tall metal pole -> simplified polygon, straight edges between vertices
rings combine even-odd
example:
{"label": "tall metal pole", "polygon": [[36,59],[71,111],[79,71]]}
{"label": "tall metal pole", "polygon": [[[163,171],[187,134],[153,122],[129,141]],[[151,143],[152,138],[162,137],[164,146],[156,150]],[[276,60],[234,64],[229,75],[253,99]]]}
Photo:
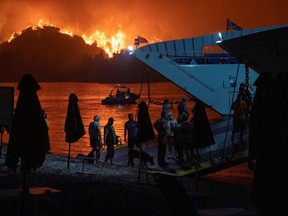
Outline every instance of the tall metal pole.
{"label": "tall metal pole", "polygon": [[70,155],[71,143],[69,142],[68,156],[68,158],[67,169],[69,169],[70,159]]}

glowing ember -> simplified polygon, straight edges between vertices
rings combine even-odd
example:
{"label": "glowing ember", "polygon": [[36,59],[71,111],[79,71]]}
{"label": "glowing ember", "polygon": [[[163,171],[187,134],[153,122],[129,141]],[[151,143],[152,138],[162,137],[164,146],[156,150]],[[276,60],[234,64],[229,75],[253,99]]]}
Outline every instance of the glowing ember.
{"label": "glowing ember", "polygon": [[[120,51],[124,49],[125,49],[125,40],[126,36],[123,32],[119,30],[116,34],[111,36],[110,38],[106,36],[107,35],[103,32],[96,30],[94,33],[89,36],[85,34],[82,35],[83,40],[88,44],[91,45],[95,43],[96,43],[98,47],[102,48],[108,55],[110,58],[113,57],[113,54],[122,52]],[[40,28],[42,29],[46,26],[54,27],[57,28],[57,27],[48,22],[41,19],[42,20],[39,20],[37,25],[32,26],[28,25],[23,31],[24,31],[29,28],[32,28],[32,30],[36,30]],[[71,37],[75,34],[74,33],[68,29],[60,29],[60,33],[70,35]],[[10,42],[14,39],[22,34],[22,30],[21,32],[15,33],[8,39],[8,42]]]}

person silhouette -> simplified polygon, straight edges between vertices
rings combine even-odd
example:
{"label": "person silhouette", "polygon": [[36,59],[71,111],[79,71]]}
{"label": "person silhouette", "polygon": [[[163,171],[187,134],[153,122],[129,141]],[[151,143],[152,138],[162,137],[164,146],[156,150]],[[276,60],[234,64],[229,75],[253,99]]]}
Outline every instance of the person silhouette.
{"label": "person silhouette", "polygon": [[[233,123],[232,136],[231,140],[234,145],[235,134],[238,133],[239,133],[239,139],[237,143],[237,144],[240,143],[243,145],[244,145],[243,134],[245,127],[245,117],[247,112],[247,104],[245,100],[244,99],[242,94],[238,94],[237,97],[237,99],[233,102],[232,106],[232,110],[234,110],[233,115]],[[237,150],[236,148],[235,151]]]}
{"label": "person silhouette", "polygon": [[110,164],[113,165],[114,151],[114,146],[117,142],[117,138],[113,124],[114,122],[114,120],[111,116],[108,120],[108,121],[104,128],[104,145],[108,146],[107,147],[107,152],[105,158],[105,163],[109,160],[110,160]]}
{"label": "person silhouette", "polygon": [[288,117],[287,113],[288,99],[288,92],[287,88],[288,76],[287,72],[278,73],[274,79],[270,72],[262,72],[257,79],[254,84],[257,88],[254,97],[251,109],[249,124],[249,143],[248,166],[254,172],[253,176],[252,191],[252,204],[259,209],[259,215],[288,215],[288,199],[286,199],[288,192],[288,187],[287,183],[288,179],[287,158],[288,147],[287,143],[288,137]]}
{"label": "person silhouette", "polygon": [[188,112],[187,101],[188,103],[188,98],[184,96],[183,98],[182,96],[182,101],[179,103],[177,107],[178,115],[185,114],[189,115],[187,114],[189,114]]}
{"label": "person silhouette", "polygon": [[99,163],[101,152],[102,145],[101,132],[100,122],[100,118],[97,114],[96,116],[95,114],[94,119],[89,125],[89,130],[90,146],[92,147],[92,151],[93,155],[95,154],[96,163]]}
{"label": "person silhouette", "polygon": [[[134,147],[135,146],[137,146],[137,140],[138,126],[138,122],[134,120],[134,117],[132,113],[129,113],[128,116],[128,120],[124,125],[124,139],[125,143],[127,140],[128,142],[128,166],[129,164],[134,165],[133,160],[133,158],[131,154]],[[127,133],[128,135],[128,140],[127,139]]]}
{"label": "person silhouette", "polygon": [[163,103],[162,110],[162,112],[166,113],[164,114],[168,116],[170,113],[170,109],[172,108],[172,104],[169,103],[171,102],[167,99],[165,99]]}

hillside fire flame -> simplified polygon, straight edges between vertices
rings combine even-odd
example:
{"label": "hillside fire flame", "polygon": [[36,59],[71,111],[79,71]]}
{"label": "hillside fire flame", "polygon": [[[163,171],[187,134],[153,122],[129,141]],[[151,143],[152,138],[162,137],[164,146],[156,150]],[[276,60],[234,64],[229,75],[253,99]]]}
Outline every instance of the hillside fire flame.
{"label": "hillside fire flame", "polygon": [[101,32],[97,30],[96,29],[95,33],[89,36],[83,34],[82,37],[86,43],[91,45],[92,44],[96,42],[97,46],[102,48],[107,53],[109,57],[112,57],[114,53],[118,53],[125,48],[125,42],[124,42],[126,35],[122,32],[119,30],[116,35],[111,36],[110,40],[109,37],[108,39],[104,32]]}
{"label": "hillside fire flame", "polygon": [[[93,34],[89,35],[84,34],[81,36],[85,42],[87,44],[91,45],[96,43],[96,45],[104,50],[110,58],[112,58],[114,53],[115,54],[122,52],[120,51],[124,49],[125,49],[125,41],[126,35],[120,30],[114,35],[113,35],[109,38],[105,33],[98,30],[96,30]],[[32,28],[32,30],[36,30],[40,28],[42,28],[42,29],[46,26],[58,28],[56,26],[48,22],[46,22],[41,19],[42,20],[39,20],[37,25],[30,26],[30,25],[26,26],[26,27],[23,31],[24,31],[29,28]],[[70,35],[72,38],[74,35],[73,31],[63,28],[65,29],[60,29],[59,33]],[[10,42],[14,40],[14,39],[22,34],[22,31],[15,33],[11,34],[13,35],[8,39],[8,42]]]}

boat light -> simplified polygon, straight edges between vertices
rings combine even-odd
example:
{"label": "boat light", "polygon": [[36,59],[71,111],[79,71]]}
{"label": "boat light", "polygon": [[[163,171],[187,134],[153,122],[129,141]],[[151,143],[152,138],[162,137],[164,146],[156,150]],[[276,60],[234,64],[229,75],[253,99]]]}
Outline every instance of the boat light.
{"label": "boat light", "polygon": [[222,42],[223,40],[223,38],[221,32],[219,32],[218,35],[220,39],[221,40],[217,40],[216,42],[217,44]]}
{"label": "boat light", "polygon": [[134,53],[134,49],[132,45],[129,45],[127,48],[127,50],[130,56],[131,55]]}

